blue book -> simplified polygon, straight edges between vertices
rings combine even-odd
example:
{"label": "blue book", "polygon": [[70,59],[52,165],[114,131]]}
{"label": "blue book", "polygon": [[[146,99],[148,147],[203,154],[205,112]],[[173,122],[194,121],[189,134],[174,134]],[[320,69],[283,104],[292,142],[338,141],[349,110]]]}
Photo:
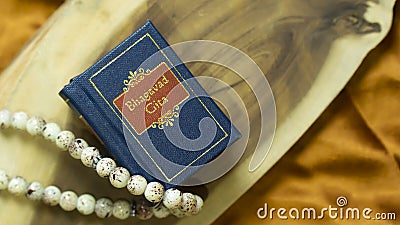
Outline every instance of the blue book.
{"label": "blue book", "polygon": [[149,20],[145,25],[136,31],[97,62],[80,75],[74,78],[61,90],[60,95],[76,112],[83,117],[119,165],[123,166],[129,170],[131,174],[140,174],[150,181],[158,180],[167,185],[179,185],[190,177],[205,164],[213,160],[232,143],[240,138],[240,134],[220,109],[193,77],[191,73],[170,48],[168,44]]}

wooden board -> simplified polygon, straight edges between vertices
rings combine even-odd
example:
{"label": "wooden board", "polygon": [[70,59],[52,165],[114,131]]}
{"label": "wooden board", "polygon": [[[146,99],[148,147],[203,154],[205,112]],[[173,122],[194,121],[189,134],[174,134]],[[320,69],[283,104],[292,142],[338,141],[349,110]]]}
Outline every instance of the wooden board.
{"label": "wooden board", "polygon": [[[60,124],[95,143],[94,139],[56,93],[74,76],[81,72],[150,18],[171,44],[194,39],[208,39],[224,42],[240,49],[253,58],[270,80],[276,98],[278,114],[278,126],[274,143],[266,162],[252,174],[247,171],[250,156],[257,142],[260,125],[255,99],[248,87],[243,83],[237,84],[237,77],[227,70],[214,66],[194,64],[189,66],[194,74],[207,74],[232,84],[245,101],[251,120],[251,136],[247,153],[233,171],[219,180],[208,185],[210,194],[203,212],[198,216],[181,220],[170,218],[162,222],[151,221],[151,224],[209,224],[215,219],[266,172],[290,147],[312,123],[344,86],[369,50],[373,48],[385,36],[391,24],[393,1],[321,1],[313,0],[300,2],[295,0],[273,1],[204,1],[195,2],[181,1],[137,1],[133,2],[119,1],[102,1],[96,2],[68,1],[54,14],[37,35],[1,76],[0,105],[13,110],[23,110],[32,115],[40,115]],[[98,178],[94,171],[89,170],[63,152],[59,152],[55,146],[39,138],[32,139],[26,134],[9,130],[0,135],[2,146],[0,165],[13,174],[19,174],[31,180],[37,180],[47,185],[54,183],[64,190],[73,189],[80,193],[89,192],[98,197],[108,195],[116,198],[129,195],[124,191],[116,191],[104,180]],[[18,198],[2,195],[0,205],[8,205],[0,213],[6,224],[61,224],[71,220],[77,224],[100,224],[94,215],[83,219],[77,212],[63,213],[61,209],[33,204]],[[114,218],[100,223],[115,223]],[[262,144],[260,148],[268,147]]]}

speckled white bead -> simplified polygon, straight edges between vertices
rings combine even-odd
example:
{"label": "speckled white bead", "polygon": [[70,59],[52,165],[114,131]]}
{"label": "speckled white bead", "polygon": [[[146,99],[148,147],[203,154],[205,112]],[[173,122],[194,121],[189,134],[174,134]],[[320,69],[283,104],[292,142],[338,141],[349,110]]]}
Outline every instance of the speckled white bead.
{"label": "speckled white bead", "polygon": [[50,142],[55,142],[57,137],[57,136],[61,131],[60,127],[55,123],[47,123],[44,127],[42,133],[43,137],[47,140],[52,141]]}
{"label": "speckled white bead", "polygon": [[95,160],[99,158],[100,157],[100,153],[98,149],[94,147],[88,147],[84,149],[83,150],[81,154],[81,162],[87,167],[93,167],[94,165]]}
{"label": "speckled white bead", "polygon": [[114,160],[110,158],[103,158],[97,163],[96,167],[96,171],[100,177],[108,177],[112,171],[116,168],[116,164]]}
{"label": "speckled white bead", "polygon": [[9,127],[11,123],[11,113],[7,110],[1,110],[0,113],[0,129],[5,129]]}
{"label": "speckled white bead", "polygon": [[155,203],[160,202],[163,198],[164,193],[164,189],[163,185],[158,182],[150,182],[147,186],[145,191],[144,194],[145,198],[149,201]]}
{"label": "speckled white bead", "polygon": [[130,177],[130,173],[129,172],[126,168],[122,167],[116,167],[110,174],[109,179],[110,183],[115,187],[118,188],[122,188],[127,186],[128,181]]}
{"label": "speckled white bead", "polygon": [[180,209],[181,211],[190,215],[196,213],[197,201],[194,195],[190,193],[183,193],[182,198],[182,203]]}
{"label": "speckled white bead", "polygon": [[182,200],[182,193],[180,190],[173,188],[169,188],[171,189],[166,190],[163,199],[163,204],[169,209],[175,209],[181,206]]}
{"label": "speckled white bead", "polygon": [[139,175],[132,175],[128,181],[127,188],[130,193],[134,195],[141,195],[145,192],[147,185],[147,181],[143,176]]}
{"label": "speckled white bead", "polygon": [[204,204],[204,202],[202,198],[200,196],[196,195],[195,194],[196,202],[196,209],[193,213],[194,215],[198,214],[201,210]]}
{"label": "speckled white bead", "polygon": [[88,215],[93,213],[94,212],[95,204],[96,203],[95,199],[92,195],[88,194],[84,194],[80,196],[79,197],[77,201],[77,210],[83,215]]}
{"label": "speckled white bead", "polygon": [[36,201],[41,200],[44,192],[44,188],[41,184],[41,183],[35,181],[35,182],[30,183],[27,189],[26,193],[26,197],[30,200]]}
{"label": "speckled white bead", "polygon": [[24,112],[17,112],[13,114],[11,120],[11,126],[16,129],[24,130],[26,129],[26,125],[29,118],[27,114]]}
{"label": "speckled white bead", "polygon": [[66,211],[72,211],[76,208],[77,204],[78,197],[76,193],[72,191],[66,191],[62,193],[60,197],[60,201],[59,204],[62,209]]}
{"label": "speckled white bead", "polygon": [[9,177],[5,171],[4,170],[0,170],[0,190],[4,190],[7,189],[9,181]]}
{"label": "speckled white bead", "polygon": [[28,120],[26,125],[26,129],[28,133],[34,136],[37,135],[41,135],[43,131],[44,126],[46,125],[46,121],[42,118],[37,116],[33,116],[35,117],[32,117]]}
{"label": "speckled white bead", "polygon": [[90,147],[84,139],[77,138],[79,139],[75,139],[68,148],[69,153],[73,158],[77,159],[81,159],[81,155],[84,148]]}
{"label": "speckled white bead", "polygon": [[17,176],[11,179],[8,184],[8,191],[13,194],[16,195],[22,195],[26,193],[27,187],[28,185],[26,181],[23,177]]}
{"label": "speckled white bead", "polygon": [[131,210],[131,206],[129,202],[125,200],[118,200],[114,202],[113,209],[112,213],[114,217],[122,220],[126,219],[130,216]]}
{"label": "speckled white bead", "polygon": [[174,209],[170,210],[170,213],[176,217],[178,218],[182,218],[188,215],[186,214],[188,213],[181,211],[181,209],[179,208]]}
{"label": "speckled white bead", "polygon": [[42,201],[46,204],[51,206],[55,206],[59,203],[61,194],[61,192],[59,188],[55,186],[48,186],[44,189],[43,198],[42,196]]}
{"label": "speckled white bead", "polygon": [[96,215],[100,218],[107,218],[111,216],[113,211],[113,203],[110,199],[106,198],[101,198],[97,200],[95,206],[95,211]]}
{"label": "speckled white bead", "polygon": [[162,204],[160,204],[160,205],[154,208],[153,209],[153,214],[155,217],[160,219],[168,217],[170,214],[170,212],[168,208],[167,208]]}
{"label": "speckled white bead", "polygon": [[56,140],[56,144],[60,149],[65,151],[69,149],[67,148],[71,145],[75,138],[75,135],[70,131],[62,131],[57,135]]}

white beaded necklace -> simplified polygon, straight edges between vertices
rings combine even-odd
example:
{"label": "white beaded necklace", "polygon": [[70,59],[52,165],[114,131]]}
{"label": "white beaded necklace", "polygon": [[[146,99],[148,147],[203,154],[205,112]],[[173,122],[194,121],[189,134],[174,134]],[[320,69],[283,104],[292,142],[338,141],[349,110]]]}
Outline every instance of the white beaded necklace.
{"label": "white beaded necklace", "polygon": [[99,150],[94,147],[90,147],[84,139],[78,138],[70,131],[63,130],[55,123],[47,123],[43,118],[36,116],[30,117],[24,112],[17,112],[12,114],[7,110],[0,110],[0,129],[5,129],[11,126],[16,129],[25,130],[32,135],[42,135],[45,139],[55,143],[63,151],[68,151],[73,158],[78,159],[87,167],[94,168],[99,176],[104,178],[108,178],[111,184],[116,188],[126,188],[132,195],[139,196],[143,195],[145,199],[151,203],[151,205],[144,200],[136,202],[130,201],[123,199],[113,202],[108,198],[100,198],[96,200],[92,194],[83,194],[79,196],[74,191],[66,191],[62,192],[57,186],[51,185],[44,188],[40,183],[35,181],[28,184],[28,183],[23,177],[17,176],[11,178],[4,170],[0,170],[0,190],[7,190],[11,193],[17,195],[24,195],[30,200],[36,201],[41,200],[46,204],[51,206],[55,206],[59,205],[64,211],[72,211],[76,209],[83,215],[88,215],[94,213],[100,218],[106,218],[112,216],[122,220],[134,216],[142,220],[150,219],[153,215],[157,218],[165,218],[171,214],[177,217],[181,217],[195,215],[199,213],[203,205],[203,199],[197,195],[190,193],[182,193],[180,190],[173,188],[166,190],[162,184],[158,182],[148,182],[142,175],[131,175],[127,169],[123,167],[119,167],[113,159],[101,156]]}

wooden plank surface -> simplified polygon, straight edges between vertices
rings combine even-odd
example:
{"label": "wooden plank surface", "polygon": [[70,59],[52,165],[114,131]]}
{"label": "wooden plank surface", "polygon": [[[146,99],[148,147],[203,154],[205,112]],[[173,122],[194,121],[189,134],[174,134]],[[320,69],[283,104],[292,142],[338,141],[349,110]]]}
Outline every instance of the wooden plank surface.
{"label": "wooden plank surface", "polygon": [[[275,141],[270,154],[260,169],[250,175],[247,170],[250,159],[249,152],[234,170],[223,178],[209,185],[210,195],[202,216],[177,221],[171,218],[166,222],[177,224],[210,224],[273,165],[303,133],[344,86],[369,50],[383,38],[390,26],[393,1],[386,1],[366,7],[364,1],[346,2],[327,1],[323,4],[318,1],[310,1],[301,5],[295,0],[274,2],[254,1],[231,1],[227,4],[219,1],[198,1],[190,3],[183,1],[162,2],[152,1],[137,1],[130,3],[67,1],[40,30],[38,34],[0,77],[0,94],[0,105],[13,110],[24,110],[33,115],[41,115],[85,137],[95,143],[93,138],[57,95],[58,91],[75,75],[81,72],[149,18],[153,21],[170,43],[196,39],[207,39],[225,42],[242,50],[256,61],[271,82],[277,102],[279,123]],[[20,174],[32,180],[38,180],[45,184],[55,183],[63,189],[75,189],[78,193],[91,192],[97,196],[112,195],[114,199],[123,196],[128,196],[126,192],[113,190],[107,183],[62,152],[57,152],[55,147],[38,138],[32,139],[27,135],[7,130],[0,138],[2,149],[1,165],[14,174]],[[22,200],[6,196],[0,200],[10,207],[0,212],[1,218],[6,218],[7,224],[43,224],[65,222],[71,220],[77,224],[100,223],[93,215],[82,221],[77,213],[61,213],[61,209],[26,203]],[[250,113],[252,134],[249,144],[249,150],[253,150],[258,139],[259,121],[254,97],[243,83],[234,87],[243,98]],[[217,67],[192,64],[190,68],[194,74],[210,74],[231,84],[237,82],[228,71]],[[368,9],[367,20],[379,23],[380,31],[373,25],[362,18]],[[24,213],[22,217],[10,217],[16,212]],[[113,219],[103,224],[117,222]]]}

